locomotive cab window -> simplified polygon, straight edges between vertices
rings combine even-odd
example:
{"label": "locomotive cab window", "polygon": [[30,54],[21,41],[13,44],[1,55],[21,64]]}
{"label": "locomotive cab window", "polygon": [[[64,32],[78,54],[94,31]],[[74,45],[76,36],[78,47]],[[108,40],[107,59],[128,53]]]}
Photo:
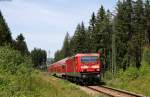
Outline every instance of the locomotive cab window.
{"label": "locomotive cab window", "polygon": [[81,62],[97,62],[98,60],[98,56],[85,56],[81,57]]}

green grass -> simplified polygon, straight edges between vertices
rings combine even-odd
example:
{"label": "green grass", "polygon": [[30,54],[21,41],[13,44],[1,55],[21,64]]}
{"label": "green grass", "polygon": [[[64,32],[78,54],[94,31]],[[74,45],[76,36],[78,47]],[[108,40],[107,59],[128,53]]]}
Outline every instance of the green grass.
{"label": "green grass", "polygon": [[67,81],[58,79],[54,77],[50,76],[46,75],[48,74],[39,73],[41,72],[36,72],[34,75],[34,79],[37,79],[35,80],[34,81],[32,87],[34,87],[34,90],[36,87],[37,91],[38,93],[39,91],[38,95],[43,95],[38,97],[92,97],[90,96],[84,92],[79,89],[78,87],[71,83]]}

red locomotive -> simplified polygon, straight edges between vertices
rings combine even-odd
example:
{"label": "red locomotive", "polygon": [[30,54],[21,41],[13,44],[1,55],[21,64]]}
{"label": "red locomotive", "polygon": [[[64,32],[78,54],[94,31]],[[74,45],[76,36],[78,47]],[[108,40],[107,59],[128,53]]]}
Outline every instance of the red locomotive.
{"label": "red locomotive", "polygon": [[58,77],[67,78],[65,79],[71,80],[77,82],[85,83],[90,81],[91,82],[96,82],[100,80],[101,63],[99,59],[100,55],[101,54],[76,54],[75,56],[69,57],[52,64],[48,67],[48,71],[49,73],[57,75]]}

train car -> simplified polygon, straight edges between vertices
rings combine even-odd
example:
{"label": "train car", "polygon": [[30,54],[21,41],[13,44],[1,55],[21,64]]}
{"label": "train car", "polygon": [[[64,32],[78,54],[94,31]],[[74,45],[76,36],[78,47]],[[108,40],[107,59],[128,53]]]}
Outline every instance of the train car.
{"label": "train car", "polygon": [[92,81],[92,82],[94,81],[98,81],[100,80],[101,64],[100,60],[99,60],[100,55],[96,53],[91,53],[93,54],[77,54],[74,56],[66,58],[55,63],[50,65],[48,68],[48,72],[51,73],[55,74],[60,77],[65,78],[69,80],[72,80],[76,82],[80,82],[82,83]]}
{"label": "train car", "polygon": [[59,61],[52,64],[48,67],[48,71],[51,75],[55,75],[59,77],[65,76],[66,68],[65,69],[66,61],[68,58],[66,58],[64,59]]}

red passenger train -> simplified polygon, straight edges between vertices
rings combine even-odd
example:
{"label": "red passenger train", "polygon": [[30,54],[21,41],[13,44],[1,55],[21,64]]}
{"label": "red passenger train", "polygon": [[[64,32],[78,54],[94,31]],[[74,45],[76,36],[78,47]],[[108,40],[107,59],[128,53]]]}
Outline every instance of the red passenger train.
{"label": "red passenger train", "polygon": [[48,71],[49,73],[57,75],[59,77],[65,78],[69,80],[74,80],[72,81],[84,83],[91,81],[89,82],[96,82],[100,80],[101,63],[100,60],[100,54],[94,53],[90,54],[76,54],[75,56],[69,57],[52,64],[48,67]]}

